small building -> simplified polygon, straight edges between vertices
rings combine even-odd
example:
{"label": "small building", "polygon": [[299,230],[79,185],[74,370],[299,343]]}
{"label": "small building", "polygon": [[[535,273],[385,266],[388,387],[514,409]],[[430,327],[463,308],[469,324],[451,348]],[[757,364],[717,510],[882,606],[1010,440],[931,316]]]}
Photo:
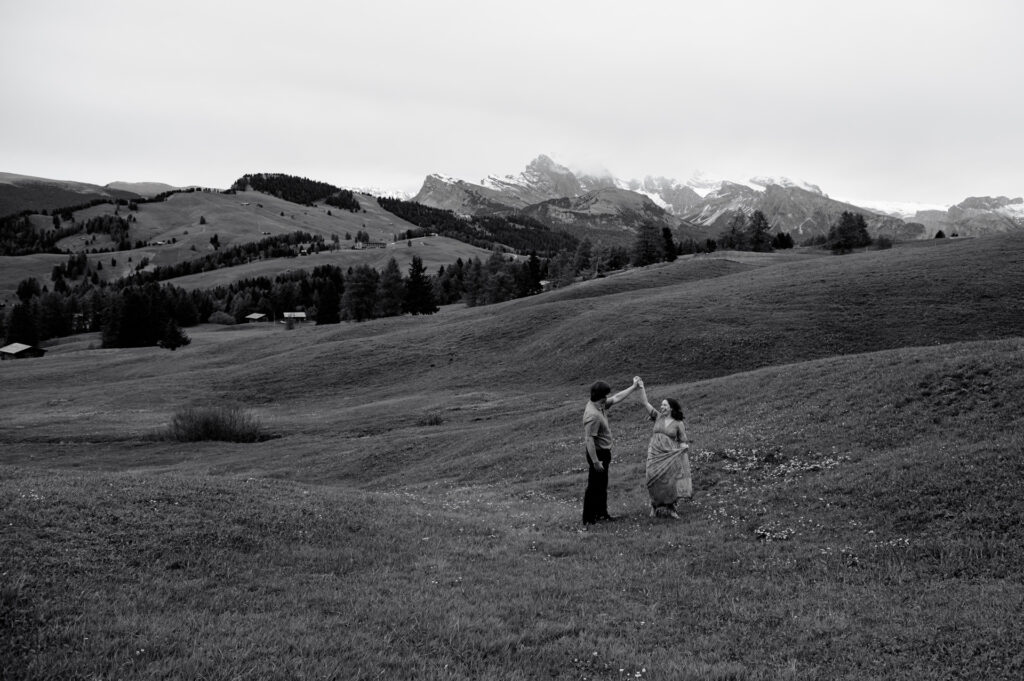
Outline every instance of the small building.
{"label": "small building", "polygon": [[268,321],[267,315],[263,313],[251,313],[245,317],[249,323],[262,322]]}
{"label": "small building", "polygon": [[283,315],[285,323],[289,321],[296,322],[305,322],[307,319],[306,314],[303,310],[298,312],[284,312]]}
{"label": "small building", "polygon": [[28,358],[42,357],[46,351],[40,348],[20,343],[13,343],[1,348],[0,349],[0,360],[4,360]]}

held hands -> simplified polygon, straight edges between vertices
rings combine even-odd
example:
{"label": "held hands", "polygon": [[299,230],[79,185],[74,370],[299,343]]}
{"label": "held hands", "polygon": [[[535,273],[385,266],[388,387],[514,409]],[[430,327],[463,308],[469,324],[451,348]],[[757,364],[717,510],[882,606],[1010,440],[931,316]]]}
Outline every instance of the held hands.
{"label": "held hands", "polygon": [[633,379],[633,384],[634,388],[638,388],[643,389],[644,385],[643,381],[640,376],[635,376]]}

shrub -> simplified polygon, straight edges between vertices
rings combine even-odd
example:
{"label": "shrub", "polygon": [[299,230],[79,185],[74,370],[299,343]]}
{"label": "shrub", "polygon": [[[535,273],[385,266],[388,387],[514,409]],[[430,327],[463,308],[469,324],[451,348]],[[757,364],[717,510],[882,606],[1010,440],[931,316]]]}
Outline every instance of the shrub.
{"label": "shrub", "polygon": [[219,310],[212,313],[209,318],[209,324],[235,325],[236,321],[234,317],[228,313]]}
{"label": "shrub", "polygon": [[167,435],[169,439],[185,442],[212,441],[241,442],[258,442],[268,438],[263,434],[261,424],[256,418],[237,407],[214,406],[212,407],[186,407],[175,413],[169,426]]}
{"label": "shrub", "polygon": [[437,426],[443,424],[443,419],[439,413],[431,413],[420,418],[417,425],[424,426]]}

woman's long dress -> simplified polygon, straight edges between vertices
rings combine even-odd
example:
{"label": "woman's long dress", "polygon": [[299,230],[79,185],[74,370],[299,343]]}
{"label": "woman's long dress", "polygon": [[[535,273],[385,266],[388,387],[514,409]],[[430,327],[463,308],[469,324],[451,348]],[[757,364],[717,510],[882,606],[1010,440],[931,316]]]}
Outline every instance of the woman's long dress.
{"label": "woman's long dress", "polygon": [[652,436],[648,448],[646,467],[646,483],[653,507],[672,506],[681,498],[690,498],[692,494],[692,479],[686,444],[682,443],[679,423],[667,417],[659,415],[655,422]]}

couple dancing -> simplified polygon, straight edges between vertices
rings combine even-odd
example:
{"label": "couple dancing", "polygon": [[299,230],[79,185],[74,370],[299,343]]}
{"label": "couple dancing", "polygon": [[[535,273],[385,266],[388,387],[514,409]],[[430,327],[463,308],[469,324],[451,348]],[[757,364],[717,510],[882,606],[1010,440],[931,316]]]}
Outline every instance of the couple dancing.
{"label": "couple dancing", "polygon": [[611,396],[611,386],[599,380],[590,387],[590,399],[583,413],[584,439],[589,466],[588,483],[584,497],[583,524],[614,520],[607,512],[608,469],[611,459],[611,434],[607,416],[607,409],[623,400],[639,388],[642,403],[654,424],[653,433],[648,446],[646,466],[646,482],[651,501],[651,516],[666,516],[679,519],[675,504],[678,500],[692,497],[692,482],[687,451],[689,447],[679,402],[670,398],[663,400],[658,408],[653,407],[647,397],[643,381],[637,376],[630,387]]}

